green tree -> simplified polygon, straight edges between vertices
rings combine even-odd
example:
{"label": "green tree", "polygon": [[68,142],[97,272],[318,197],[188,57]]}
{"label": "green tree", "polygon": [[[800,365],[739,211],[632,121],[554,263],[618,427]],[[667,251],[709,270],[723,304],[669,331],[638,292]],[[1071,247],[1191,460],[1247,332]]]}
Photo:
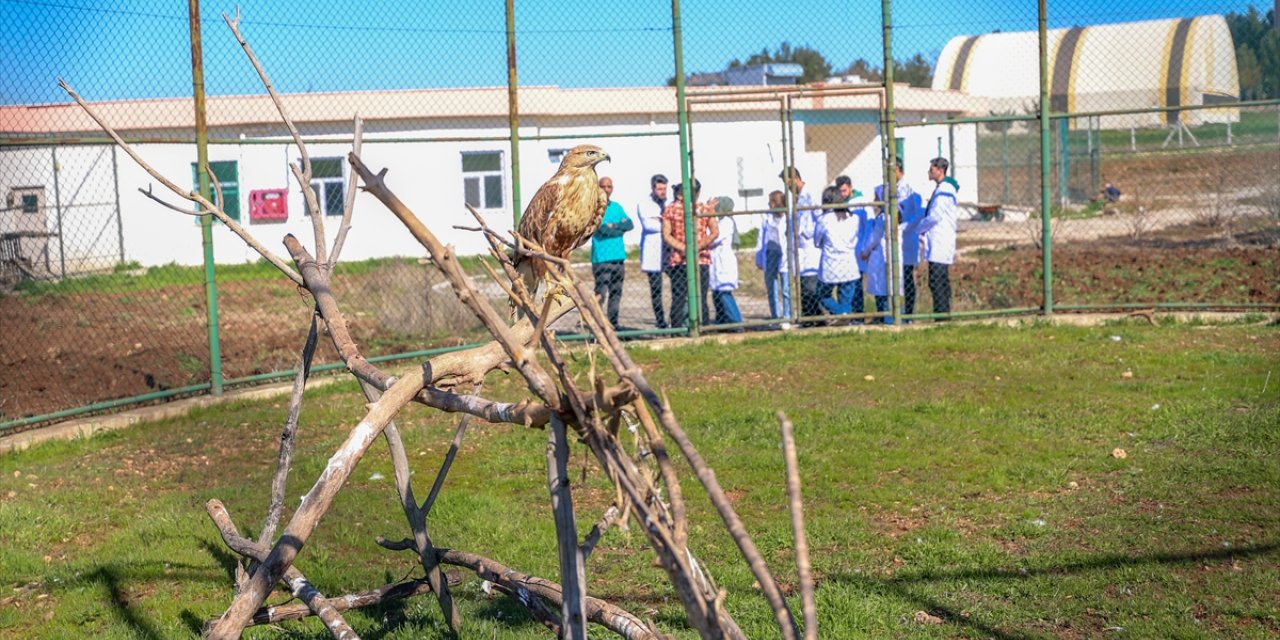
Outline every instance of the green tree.
{"label": "green tree", "polygon": [[1235,46],[1240,87],[1240,98],[1246,100],[1275,98],[1280,97],[1280,36],[1275,27],[1276,16],[1274,10],[1268,11],[1264,14],[1251,4],[1243,14],[1231,12],[1225,16]]}
{"label": "green tree", "polygon": [[931,87],[933,76],[933,64],[920,53],[916,53],[913,57],[903,60],[894,60],[894,81],[917,87]]}
{"label": "green tree", "polygon": [[1261,85],[1262,70],[1252,48],[1246,45],[1241,45],[1236,48],[1236,59],[1239,85],[1240,89],[1240,99],[1249,100],[1257,98],[1258,89]]}
{"label": "green tree", "polygon": [[868,61],[862,58],[858,58],[848,65],[844,72],[845,75],[855,75],[859,76],[868,82],[880,82],[883,78],[881,67],[875,66]]}

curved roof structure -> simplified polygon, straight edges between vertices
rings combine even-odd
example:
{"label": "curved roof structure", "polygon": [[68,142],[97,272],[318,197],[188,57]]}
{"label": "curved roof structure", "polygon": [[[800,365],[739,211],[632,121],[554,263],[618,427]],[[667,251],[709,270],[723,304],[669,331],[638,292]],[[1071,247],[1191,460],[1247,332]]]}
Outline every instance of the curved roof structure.
{"label": "curved roof structure", "polygon": [[[1239,89],[1234,46],[1225,19],[1217,15],[1048,30],[1051,111],[1061,113],[1095,112],[1238,102]],[[1037,105],[1039,93],[1038,32],[1032,31],[955,37],[945,45],[935,68],[932,88],[957,90],[991,99],[994,108],[1001,112],[1025,112]],[[1190,124],[1238,120],[1238,109],[1222,108],[1102,117],[1103,127]]]}

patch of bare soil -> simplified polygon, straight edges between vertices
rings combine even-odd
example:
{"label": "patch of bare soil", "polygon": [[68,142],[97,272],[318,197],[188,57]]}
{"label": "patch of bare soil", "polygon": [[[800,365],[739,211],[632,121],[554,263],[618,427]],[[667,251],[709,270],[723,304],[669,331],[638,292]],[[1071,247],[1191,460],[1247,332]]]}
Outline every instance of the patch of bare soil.
{"label": "patch of bare soil", "polygon": [[[209,382],[209,371],[204,290],[198,286],[176,286],[146,291],[0,296],[0,421]],[[1190,224],[1139,242],[1117,238],[1055,246],[1053,254],[1055,304],[1202,303],[1213,305],[1280,304],[1280,230],[1273,225],[1224,240]],[[468,343],[480,338],[474,321],[428,269],[396,264],[392,268],[340,277],[337,288],[357,341],[369,356]],[[297,367],[311,309],[310,300],[286,281],[237,281],[218,285],[223,375],[229,379]],[[1042,306],[1042,257],[1034,248],[1019,246],[1005,249],[965,250],[952,271],[955,310],[977,310]],[[637,272],[626,279],[623,324],[641,329],[653,326],[645,278]],[[767,305],[750,293],[757,276],[747,269],[738,300],[747,319],[767,318]],[[320,337],[316,363],[338,360],[326,336]],[[928,288],[921,279],[918,311],[929,310]]]}

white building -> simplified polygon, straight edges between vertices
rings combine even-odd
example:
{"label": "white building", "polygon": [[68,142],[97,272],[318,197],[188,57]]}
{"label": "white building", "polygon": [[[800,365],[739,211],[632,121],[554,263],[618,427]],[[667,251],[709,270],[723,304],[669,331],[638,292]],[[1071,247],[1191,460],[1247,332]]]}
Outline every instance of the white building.
{"label": "white building", "polygon": [[[513,192],[506,88],[482,88],[285,95],[284,102],[308,143],[316,185],[326,215],[340,213],[346,190],[352,117],[358,113],[366,123],[362,158],[371,169],[387,168],[389,187],[460,254],[482,253],[487,248],[479,234],[454,229],[454,225],[475,226],[463,202],[476,204],[496,229],[511,229]],[[108,269],[119,262],[199,264],[203,256],[197,221],[154,203],[138,190],[150,187],[165,200],[185,206],[124,153],[100,144],[39,145],[40,139],[103,138],[96,124],[75,104],[0,106],[0,191],[18,205],[0,214],[0,233],[32,228],[46,229],[49,239],[21,239],[21,252],[29,259],[47,255],[53,274]],[[635,203],[647,197],[650,175],[663,172],[673,184],[680,182],[677,102],[673,88],[574,89],[526,87],[520,89],[520,195],[525,203],[556,168],[562,151],[579,143],[600,144],[613,158],[598,171],[615,179],[615,198],[632,213]],[[267,95],[208,98],[209,158],[227,197],[227,206],[268,248],[277,249],[285,232],[310,239],[311,225],[288,165],[299,157]],[[691,109],[691,140],[695,174],[703,184],[703,198],[779,189],[784,143],[777,99],[759,101],[758,95],[735,102],[697,103]],[[879,99],[872,94],[798,98],[793,101],[796,162],[815,193],[841,173],[850,175],[865,194],[880,181]],[[184,188],[192,186],[196,149],[192,143],[193,109],[189,98],[94,103],[94,108],[126,138],[144,140],[134,148],[145,161]],[[399,222],[372,197],[360,192],[343,259],[424,255]],[[901,129],[901,143],[908,179],[923,183],[928,161],[940,149],[954,148],[961,183],[977,185],[972,127],[958,128],[953,146],[945,125]],[[895,88],[899,121],[928,121],[987,112],[987,101],[954,91],[936,91],[900,86]],[[215,226],[215,259],[222,264],[258,258],[220,224]],[[252,192],[285,189],[283,213],[255,216]],[[764,208],[764,199],[735,197],[739,210]]]}

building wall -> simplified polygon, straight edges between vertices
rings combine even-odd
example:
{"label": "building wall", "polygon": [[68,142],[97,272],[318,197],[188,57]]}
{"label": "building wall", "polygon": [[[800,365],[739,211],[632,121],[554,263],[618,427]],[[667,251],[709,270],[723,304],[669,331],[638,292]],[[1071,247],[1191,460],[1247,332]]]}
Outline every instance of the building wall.
{"label": "building wall", "polygon": [[[138,191],[150,185],[156,195],[185,209],[190,205],[172,194],[122,152],[115,179],[102,168],[110,168],[110,146],[58,147],[63,193],[74,183],[79,203],[111,203],[107,210],[86,206],[80,216],[85,229],[100,229],[99,248],[117,244],[122,232],[125,255],[112,254],[100,264],[86,265],[87,269],[109,269],[118,261],[136,261],[147,267],[171,263],[197,265],[203,261],[198,219],[166,209]],[[482,211],[488,225],[502,232],[512,228],[510,144],[504,140],[473,142],[398,142],[377,140],[391,138],[499,135],[497,128],[483,131],[400,130],[365,139],[362,160],[375,172],[387,167],[386,184],[447,244],[453,244],[460,255],[486,253],[487,246],[480,234],[453,228],[476,224],[464,205],[462,153],[489,150],[503,154],[504,206]],[[781,188],[782,150],[781,127],[775,117],[728,116],[695,120],[692,138],[695,175],[703,185],[702,199],[725,195],[734,198],[737,210],[765,208],[767,192]],[[267,143],[210,145],[209,160],[236,162],[241,224],[270,250],[284,256],[281,239],[290,232],[311,246],[313,234],[300,191],[287,165],[298,160],[298,149],[283,139]],[[673,185],[680,182],[678,136],[668,135],[583,138],[527,141],[521,144],[521,197],[526,204],[558,166],[549,153],[587,142],[605,147],[613,160],[597,167],[600,175],[614,178],[616,199],[633,216],[637,203],[647,201],[651,175],[664,173]],[[839,155],[841,167],[828,166],[833,150],[806,148],[804,141],[815,137],[804,122],[795,122],[796,162],[816,198],[829,176],[844,172],[860,175],[858,187],[865,192],[878,183],[879,138],[873,133],[828,136],[833,149],[853,145],[857,153]],[[358,190],[351,230],[342,255],[344,260],[426,255],[394,216],[372,196]],[[52,195],[51,149],[0,149],[0,187],[44,185]],[[148,144],[135,147],[142,159],[183,188],[191,188],[195,147],[188,144]],[[665,122],[585,125],[566,121],[538,123],[522,129],[522,135],[626,134],[673,131]],[[252,190],[287,188],[288,220],[261,224],[251,220],[249,198]],[[922,183],[933,136],[945,127],[905,128],[908,178]],[[222,224],[214,224],[214,260],[223,264],[258,260],[258,256]],[[342,158],[344,185],[351,172],[345,161],[349,144],[308,144],[311,159]],[[327,243],[331,244],[339,222],[338,216],[326,216]],[[109,224],[116,196],[120,202],[119,229]],[[625,237],[628,244],[639,244],[639,226]],[[744,231],[757,225],[750,215],[738,225]],[[759,197],[741,197],[742,189],[761,191]],[[961,175],[961,183],[976,186],[976,178]]]}
{"label": "building wall", "polygon": [[11,148],[3,151],[3,170],[0,174],[0,191],[6,202],[16,190],[36,189],[41,194],[40,211],[33,213],[11,210],[0,214],[0,233],[37,231],[48,233],[49,237],[25,237],[20,240],[22,255],[36,263],[40,270],[56,275],[111,269],[120,259],[120,228],[116,211],[112,146],[92,146]]}

